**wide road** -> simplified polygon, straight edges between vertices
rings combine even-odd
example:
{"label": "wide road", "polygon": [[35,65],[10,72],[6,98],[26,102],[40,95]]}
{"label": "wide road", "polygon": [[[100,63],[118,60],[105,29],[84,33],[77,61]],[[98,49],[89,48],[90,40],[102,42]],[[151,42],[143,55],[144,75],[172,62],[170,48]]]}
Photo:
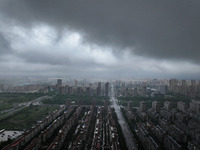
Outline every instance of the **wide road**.
{"label": "wide road", "polygon": [[115,111],[117,115],[119,122],[120,126],[121,124],[122,129],[126,142],[127,146],[129,150],[138,150],[137,145],[136,145],[131,132],[123,116],[119,105],[117,105],[115,96],[114,91],[113,85],[111,85],[111,98],[110,100],[113,108],[114,106],[115,110]]}

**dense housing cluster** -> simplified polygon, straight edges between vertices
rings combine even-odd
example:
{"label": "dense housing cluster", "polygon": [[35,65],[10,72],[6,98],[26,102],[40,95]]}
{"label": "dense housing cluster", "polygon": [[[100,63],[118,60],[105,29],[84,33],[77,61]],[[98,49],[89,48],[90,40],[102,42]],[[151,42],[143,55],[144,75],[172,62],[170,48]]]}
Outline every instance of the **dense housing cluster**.
{"label": "dense housing cluster", "polygon": [[190,107],[188,108],[186,104],[182,102],[178,102],[175,109],[170,102],[166,101],[163,107],[161,107],[160,103],[155,101],[152,102],[152,108],[147,108],[145,101],[141,101],[139,107],[132,107],[131,101],[129,101],[127,109],[125,114],[130,123],[131,121],[133,126],[135,126],[135,131],[140,141],[143,145],[146,150],[156,150],[160,149],[173,150],[179,150],[184,149],[195,150],[200,149],[199,144],[200,146],[200,124],[199,126],[200,119],[199,114],[200,116],[200,102],[196,101],[190,101]]}
{"label": "dense housing cluster", "polygon": [[18,150],[22,149],[27,150],[35,150],[44,149],[51,150],[70,149],[70,150],[87,148],[85,149],[98,149],[107,148],[115,150],[120,149],[118,132],[117,131],[115,120],[113,118],[113,110],[105,104],[105,106],[97,107],[96,106],[94,101],[92,101],[92,105],[88,106],[78,105],[80,106],[74,105],[70,105],[69,100],[65,105],[61,106],[60,109],[47,116],[44,120],[38,122],[38,124],[27,131],[23,134],[11,144],[5,147],[3,150]]}

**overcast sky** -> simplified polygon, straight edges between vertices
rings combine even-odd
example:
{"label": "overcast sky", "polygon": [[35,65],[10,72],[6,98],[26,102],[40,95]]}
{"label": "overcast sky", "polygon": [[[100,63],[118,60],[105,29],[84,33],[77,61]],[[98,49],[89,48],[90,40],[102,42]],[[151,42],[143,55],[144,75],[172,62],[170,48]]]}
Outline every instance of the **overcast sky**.
{"label": "overcast sky", "polygon": [[77,76],[128,77],[166,77],[171,78],[175,77],[186,78],[200,78],[200,0],[134,0],[128,1],[108,0],[81,0],[79,1],[69,0],[0,0],[0,76],[14,75],[18,76],[23,75],[33,75],[64,76],[73,75]]}

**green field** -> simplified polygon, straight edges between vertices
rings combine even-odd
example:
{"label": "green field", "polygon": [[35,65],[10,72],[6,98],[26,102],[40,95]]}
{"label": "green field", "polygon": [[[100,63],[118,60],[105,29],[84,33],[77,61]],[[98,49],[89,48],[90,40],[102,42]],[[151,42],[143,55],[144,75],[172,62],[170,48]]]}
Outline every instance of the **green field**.
{"label": "green field", "polygon": [[0,93],[0,111],[13,108],[15,106],[20,103],[31,101],[35,99],[44,95],[45,94],[39,93]]}
{"label": "green field", "polygon": [[85,105],[91,105],[91,101],[94,100],[96,101],[96,105],[104,105],[104,100],[109,100],[109,97],[103,96],[91,96],[75,95],[60,95],[58,94],[56,95],[52,98],[51,99],[47,99],[43,100],[43,103],[46,104],[65,104],[67,100],[70,100],[72,102],[76,102],[73,104],[76,104],[80,101],[78,100],[82,100],[82,104]]}
{"label": "green field", "polygon": [[0,131],[1,129],[14,130],[24,130],[29,129],[34,125],[32,124],[36,124],[37,121],[42,119],[50,113],[48,112],[51,112],[59,108],[59,106],[52,106],[48,105],[46,106],[43,105],[39,106],[30,106],[26,108],[25,108],[16,114],[11,117],[1,121],[0,124]]}

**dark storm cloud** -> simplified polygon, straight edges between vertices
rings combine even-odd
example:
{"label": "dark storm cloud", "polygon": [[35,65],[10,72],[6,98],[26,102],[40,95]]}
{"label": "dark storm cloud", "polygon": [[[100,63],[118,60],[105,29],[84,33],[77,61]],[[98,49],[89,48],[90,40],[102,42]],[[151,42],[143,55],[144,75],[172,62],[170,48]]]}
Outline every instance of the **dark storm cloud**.
{"label": "dark storm cloud", "polygon": [[10,52],[11,48],[10,47],[10,43],[8,39],[5,39],[7,38],[3,35],[4,34],[0,32],[0,55],[6,54]]}
{"label": "dark storm cloud", "polygon": [[84,60],[84,61],[73,58],[71,57],[73,56],[61,55],[55,55],[54,53],[50,53],[42,51],[39,51],[35,49],[30,49],[32,50],[28,50],[22,53],[14,54],[20,58],[24,58],[22,59],[27,63],[41,64],[62,66],[68,66],[80,68],[86,66],[91,66],[95,65],[95,62],[92,62],[91,64],[91,60]]}
{"label": "dark storm cloud", "polygon": [[[45,23],[54,27],[60,31],[61,29],[66,27],[69,29],[80,32],[84,37],[84,41],[97,44],[101,46],[110,46],[118,50],[127,48],[132,50],[135,54],[149,57],[165,59],[176,59],[187,60],[200,63],[200,14],[200,1],[196,0],[168,0],[164,1],[160,0],[149,0],[143,1],[139,0],[125,1],[97,1],[93,0],[89,1],[83,0],[85,1],[47,0],[1,0],[0,5],[0,11],[5,18],[10,18],[20,24],[26,26],[33,26],[39,23]],[[114,51],[117,53],[120,51]]]}

